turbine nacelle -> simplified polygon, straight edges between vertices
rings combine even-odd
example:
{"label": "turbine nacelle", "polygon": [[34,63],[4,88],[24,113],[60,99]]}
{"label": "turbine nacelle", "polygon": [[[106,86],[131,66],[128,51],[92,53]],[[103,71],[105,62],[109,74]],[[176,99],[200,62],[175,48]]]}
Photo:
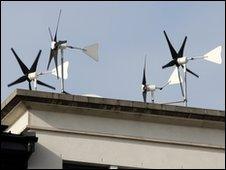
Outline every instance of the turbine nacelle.
{"label": "turbine nacelle", "polygon": [[61,44],[60,44],[58,48],[61,50],[63,50],[67,48],[67,43],[63,43]]}
{"label": "turbine nacelle", "polygon": [[151,91],[155,91],[157,89],[161,89],[155,86],[157,85],[148,84],[145,86],[146,85],[142,85],[142,87],[141,87],[143,91],[147,91],[147,92]]}
{"label": "turbine nacelle", "polygon": [[183,56],[185,57],[177,58],[177,63],[180,65],[186,64],[188,61],[187,57]]}
{"label": "turbine nacelle", "polygon": [[154,92],[156,89],[161,90],[162,90],[163,87],[157,87],[156,85],[152,84],[148,84],[145,86],[146,85],[141,85],[141,91],[142,89],[144,93],[144,91],[149,92],[149,91]]}

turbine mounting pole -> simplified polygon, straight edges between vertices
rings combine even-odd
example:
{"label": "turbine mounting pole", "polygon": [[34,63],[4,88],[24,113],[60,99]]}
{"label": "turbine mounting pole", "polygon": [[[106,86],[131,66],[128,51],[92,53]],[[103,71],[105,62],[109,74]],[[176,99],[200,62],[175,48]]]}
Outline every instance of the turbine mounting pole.
{"label": "turbine mounting pole", "polygon": [[187,108],[187,75],[186,72],[187,74],[186,68],[186,64],[184,64],[184,103]]}
{"label": "turbine mounting pole", "polygon": [[153,104],[154,102],[154,91],[151,91],[151,98]]}
{"label": "turbine mounting pole", "polygon": [[[61,92],[64,93],[64,77],[63,70],[64,72],[63,67],[63,60],[64,62],[63,55],[63,49],[61,49]],[[58,68],[57,67],[57,69],[58,69]]]}
{"label": "turbine mounting pole", "polygon": [[37,78],[35,78],[34,81],[34,89],[37,90]]}

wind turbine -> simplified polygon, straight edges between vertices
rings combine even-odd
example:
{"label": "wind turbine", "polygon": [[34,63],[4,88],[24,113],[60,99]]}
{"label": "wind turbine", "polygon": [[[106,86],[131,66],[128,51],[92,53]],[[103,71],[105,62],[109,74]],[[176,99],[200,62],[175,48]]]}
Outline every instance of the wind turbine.
{"label": "wind turbine", "polygon": [[153,84],[147,84],[146,79],[146,57],[145,55],[145,59],[143,71],[142,88],[141,86],[142,90],[142,93],[144,102],[146,103],[147,95],[148,92],[151,92],[151,99],[153,104],[154,102],[154,94],[155,90],[161,90],[168,85],[171,85],[180,83],[179,77],[178,76],[176,68],[171,75],[168,81],[162,86],[157,86]]}
{"label": "wind turbine", "polygon": [[[64,55],[64,50],[68,48],[71,49],[81,50],[84,53],[96,61],[98,61],[98,47],[99,47],[98,43],[93,44],[85,47],[83,48],[72,46],[67,45],[67,40],[57,40],[57,35],[59,23],[60,18],[61,14],[61,10],[60,10],[57,22],[57,25],[54,37],[54,39],[50,29],[48,27],[51,40],[51,46],[49,59],[47,67],[47,71],[49,69],[50,63],[52,59],[53,58],[54,58],[55,66],[57,69],[58,53],[59,49],[61,53],[61,74],[62,75],[61,82],[61,91],[62,93],[66,93],[64,90],[64,76],[63,72],[64,68],[63,66],[64,60],[63,53]],[[56,71],[57,78],[59,78],[58,68]]]}
{"label": "wind turbine", "polygon": [[188,69],[186,65],[189,60],[202,59],[203,59],[219,64],[221,64],[222,60],[221,59],[221,52],[222,48],[223,47],[219,46],[207,53],[203,56],[193,57],[187,57],[183,55],[183,53],[187,37],[186,35],[185,38],[178,52],[174,49],[165,31],[164,30],[164,34],[167,41],[168,45],[170,49],[171,55],[173,59],[168,63],[162,67],[163,69],[167,67],[170,67],[175,65],[177,70],[178,70],[178,77],[180,74],[179,69],[180,65],[183,69],[184,73],[184,89],[182,86],[182,82],[180,79],[180,84],[182,95],[184,99],[185,106],[187,106],[187,72],[197,77],[198,78],[199,76],[193,72],[189,69]]}
{"label": "wind turbine", "polygon": [[11,49],[18,62],[23,73],[23,76],[22,76],[13,82],[9,84],[8,83],[8,88],[9,87],[16,84],[26,81],[28,81],[29,85],[29,90],[32,90],[31,86],[31,82],[34,82],[34,86],[36,90],[37,88],[37,84],[48,87],[49,88],[56,90],[55,89],[55,88],[47,84],[46,84],[39,80],[37,80],[38,75],[36,71],[38,62],[41,54],[41,50],[39,50],[39,52],[37,56],[30,69],[27,68],[27,67],[21,60],[16,53],[12,47]]}

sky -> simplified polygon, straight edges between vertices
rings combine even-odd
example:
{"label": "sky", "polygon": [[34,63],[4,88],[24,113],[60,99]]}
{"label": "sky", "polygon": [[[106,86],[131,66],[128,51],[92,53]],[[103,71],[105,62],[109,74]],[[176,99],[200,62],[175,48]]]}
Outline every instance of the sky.
{"label": "sky", "polygon": [[[155,85],[160,86],[166,83],[174,68],[173,67],[162,69],[162,66],[171,60],[171,55],[165,38],[163,32],[165,30],[175,49],[179,50],[185,36],[188,36],[184,51],[184,56],[193,57],[203,55],[221,44],[222,48],[222,64],[215,64],[205,60],[200,60],[190,61],[186,66],[200,76],[198,79],[190,74],[187,75],[188,97],[188,106],[190,107],[225,110],[225,2],[205,1],[196,2],[190,1],[178,2],[150,1],[126,1],[122,2],[112,1],[102,1],[48,2],[18,2],[5,2],[1,3],[1,102],[17,88],[28,89],[28,81],[9,87],[7,85],[23,75],[21,70],[15,58],[10,49],[11,46],[29,69],[41,48],[42,52],[37,68],[37,72],[46,71],[50,48],[50,39],[48,28],[49,26],[53,32],[55,31],[57,19],[60,9],[62,10],[58,33],[58,40],[68,40],[68,45],[82,47],[95,43],[99,43],[99,61],[96,62],[80,51],[76,50],[66,50],[64,54],[65,61],[69,61],[69,76],[65,83],[65,91],[75,95],[95,94],[105,98],[119,99],[137,101],[143,101],[141,88],[144,60],[144,56],[147,55],[147,66],[146,71],[147,82]],[[160,103],[171,102],[181,100],[182,98],[179,84],[167,87],[161,91],[155,91],[155,102]],[[45,87],[38,85],[38,90],[50,92],[55,92],[60,93],[60,81],[54,76],[50,74],[38,78],[42,81],[56,87],[55,91]],[[151,103],[151,98],[149,93],[147,101]],[[53,60],[50,65],[50,69],[54,68]]]}

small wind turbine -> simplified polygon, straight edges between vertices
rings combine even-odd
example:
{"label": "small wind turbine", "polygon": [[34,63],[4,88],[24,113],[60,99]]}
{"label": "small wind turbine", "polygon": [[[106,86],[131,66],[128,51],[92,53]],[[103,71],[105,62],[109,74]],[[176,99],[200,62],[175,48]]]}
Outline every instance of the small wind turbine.
{"label": "small wind turbine", "polygon": [[174,70],[169,79],[164,85],[160,87],[153,84],[147,84],[146,81],[146,55],[145,58],[143,73],[142,85],[141,89],[142,87],[142,93],[144,102],[146,103],[147,95],[148,92],[151,92],[151,99],[153,104],[154,102],[154,94],[155,90],[161,90],[168,85],[171,85],[180,83],[176,69]]}
{"label": "small wind turbine", "polygon": [[30,69],[27,68],[27,67],[21,60],[16,53],[12,47],[11,49],[12,51],[17,60],[24,75],[19,78],[13,82],[9,84],[8,83],[8,88],[9,87],[16,84],[26,81],[28,81],[29,85],[29,90],[32,90],[31,86],[31,82],[34,82],[34,86],[36,90],[37,88],[37,84],[48,87],[49,88],[56,90],[55,89],[55,88],[49,85],[44,83],[41,81],[37,80],[38,75],[36,71],[38,62],[41,54],[41,50],[39,50],[39,52],[37,56]]}
{"label": "small wind turbine", "polygon": [[170,49],[170,50],[173,60],[172,60],[167,64],[162,67],[163,69],[167,67],[170,67],[175,65],[178,71],[178,75],[180,75],[179,69],[180,65],[183,69],[184,71],[184,90],[182,86],[182,81],[180,81],[180,83],[182,95],[184,99],[185,106],[187,106],[187,72],[188,72],[197,77],[199,77],[199,76],[190,70],[188,69],[186,65],[189,60],[202,59],[203,59],[219,64],[221,64],[222,60],[221,59],[221,52],[222,48],[223,47],[219,46],[207,53],[203,56],[193,57],[187,57],[183,55],[184,48],[186,41],[187,37],[186,35],[180,50],[177,52],[176,52],[171,43],[165,31],[164,30],[164,34],[165,36]]}
{"label": "small wind turbine", "polygon": [[[57,40],[57,34],[59,23],[60,18],[61,14],[61,9],[58,18],[54,39],[50,29],[49,27],[49,32],[51,40],[51,46],[49,59],[47,67],[47,71],[49,69],[50,63],[53,57],[54,58],[55,66],[56,67],[57,67],[58,56],[58,52],[60,49],[61,53],[61,70],[62,74],[61,83],[61,89],[62,93],[66,93],[64,90],[64,77],[63,73],[64,67],[63,68],[64,57],[63,59],[64,50],[68,48],[71,49],[75,49],[80,50],[87,55],[96,61],[98,61],[98,47],[99,47],[98,43],[87,46],[83,48],[72,46],[67,45],[67,40]],[[56,68],[56,72],[57,78],[59,78],[58,68],[57,70]]]}

